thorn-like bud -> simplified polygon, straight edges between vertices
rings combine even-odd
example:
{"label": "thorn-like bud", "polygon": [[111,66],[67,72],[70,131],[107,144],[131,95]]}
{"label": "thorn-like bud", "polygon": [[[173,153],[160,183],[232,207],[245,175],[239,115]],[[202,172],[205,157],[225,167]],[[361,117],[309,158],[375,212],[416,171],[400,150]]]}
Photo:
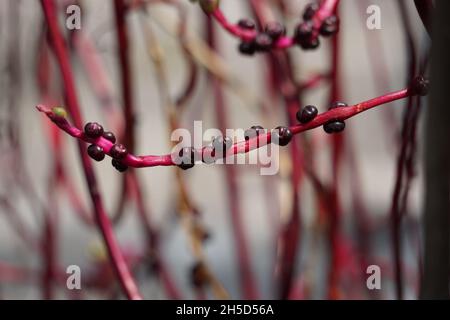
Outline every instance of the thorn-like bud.
{"label": "thorn-like bud", "polygon": [[200,0],[199,3],[201,7],[206,14],[210,14],[215,11],[219,7],[220,3],[220,0]]}
{"label": "thorn-like bud", "polygon": [[52,112],[59,117],[66,118],[67,118],[67,112],[63,107],[57,106],[52,108]]}

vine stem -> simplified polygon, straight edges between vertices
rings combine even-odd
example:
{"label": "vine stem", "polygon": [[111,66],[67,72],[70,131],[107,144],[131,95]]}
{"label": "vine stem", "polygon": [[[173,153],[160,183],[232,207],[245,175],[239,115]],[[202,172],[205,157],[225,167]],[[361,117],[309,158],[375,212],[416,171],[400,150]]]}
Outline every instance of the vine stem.
{"label": "vine stem", "polygon": [[[105,211],[97,183],[92,164],[85,151],[84,146],[80,141],[78,145],[83,168],[89,192],[94,208],[96,218],[107,248],[114,269],[118,277],[123,290],[129,299],[142,299],[140,292],[123,256],[114,234],[111,223]],[[81,126],[82,120],[78,103],[72,71],[64,39],[59,28],[57,17],[55,11],[55,3],[51,0],[41,0],[42,7],[45,15],[53,47],[59,66],[63,80],[68,108],[71,115],[76,125]]]}
{"label": "vine stem", "polygon": [[[405,88],[344,108],[338,108],[327,111],[320,114],[313,120],[306,124],[298,124],[289,127],[294,135],[319,127],[333,120],[345,120],[371,109],[397,100],[404,99],[415,94],[410,89]],[[71,136],[87,143],[99,145],[108,156],[113,145],[110,141],[102,137],[95,139],[87,137],[78,127],[70,125],[66,118],[55,113],[52,108],[42,105],[36,105],[38,111],[42,112],[62,130]],[[172,154],[160,155],[148,155],[140,156],[128,154],[122,162],[130,167],[139,168],[161,166],[176,166],[172,159]],[[271,133],[269,132],[249,140],[236,143],[228,150],[225,156],[228,157],[239,154],[246,153],[264,146],[271,143]],[[204,153],[206,149],[202,149],[200,152]]]}
{"label": "vine stem", "polygon": [[[250,42],[255,39],[259,32],[256,30],[249,30],[242,28],[238,25],[229,22],[225,15],[219,7],[209,14],[211,15],[223,28],[231,34],[245,42]],[[312,19],[314,26],[314,30],[313,37],[318,37],[320,28],[324,20],[333,14],[340,0],[325,0],[321,2],[320,7],[314,15]],[[273,49],[285,49],[296,45],[295,37],[281,36],[273,45]]]}

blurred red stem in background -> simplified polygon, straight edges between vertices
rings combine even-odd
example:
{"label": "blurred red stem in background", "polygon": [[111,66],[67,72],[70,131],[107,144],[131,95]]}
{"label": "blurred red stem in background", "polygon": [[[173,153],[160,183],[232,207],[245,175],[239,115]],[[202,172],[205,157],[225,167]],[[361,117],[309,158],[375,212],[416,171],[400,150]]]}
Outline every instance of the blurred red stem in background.
{"label": "blurred red stem in background", "polygon": [[[133,277],[128,268],[116,239],[109,219],[104,209],[91,161],[88,157],[83,143],[79,141],[78,145],[88,189],[90,194],[98,225],[101,231],[113,266],[116,272],[123,290],[128,298],[133,299],[142,299]],[[81,127],[83,124],[77,100],[74,81],[65,43],[59,28],[57,17],[55,13],[55,6],[53,0],[41,0],[42,5],[48,26],[53,47],[59,66],[63,80],[65,90],[67,106],[70,114],[77,126]]]}

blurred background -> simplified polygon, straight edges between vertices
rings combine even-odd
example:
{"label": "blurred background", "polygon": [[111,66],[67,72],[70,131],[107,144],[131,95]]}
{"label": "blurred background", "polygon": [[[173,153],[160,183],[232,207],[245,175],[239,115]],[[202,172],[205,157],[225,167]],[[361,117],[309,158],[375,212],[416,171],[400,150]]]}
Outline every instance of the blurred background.
{"label": "blurred background", "polygon": [[[34,108],[39,103],[64,105],[63,84],[55,58],[49,47],[47,65],[40,61],[47,30],[40,2],[31,0],[0,0],[0,105],[0,164],[0,297],[6,299],[43,299],[42,280],[46,259],[41,252],[45,235],[44,207],[56,210],[54,235],[58,273],[53,281],[53,298],[122,298],[114,276],[108,277],[102,267],[108,260],[98,228],[82,223],[69,194],[77,194],[82,205],[90,214],[92,206],[85,182],[76,141],[64,133],[60,137],[66,179],[72,182],[73,191],[61,187],[49,188],[49,182],[54,174],[54,153],[50,142],[54,125]],[[335,297],[352,299],[395,298],[395,289],[389,216],[396,176],[396,165],[399,152],[399,134],[406,102],[399,101],[369,111],[348,120],[344,136],[354,155],[351,163],[346,149],[338,184],[341,209],[339,230],[341,263]],[[397,1],[384,0],[342,0],[339,6],[340,32],[339,82],[343,101],[354,104],[407,86],[408,50]],[[149,54],[148,29],[155,38],[166,72],[169,97],[177,97],[184,89],[189,73],[189,66],[176,29],[181,17],[173,5],[159,3],[147,5],[147,11],[135,10],[127,12],[132,90],[136,112],[136,154],[168,154],[171,149],[170,137],[171,131],[156,67]],[[280,173],[275,176],[260,176],[259,165],[236,165],[236,188],[240,215],[258,299],[278,299],[279,234],[292,215],[291,163],[287,149],[282,151]],[[230,215],[231,205],[224,166],[197,165],[193,170],[181,172],[190,200],[198,211],[198,218],[209,235],[203,246],[205,260],[211,272],[232,299],[245,298],[239,273],[236,235]],[[151,221],[159,236],[159,252],[181,296],[190,299],[199,298],[192,285],[191,271],[197,260],[180,211],[180,196],[176,175],[178,168],[157,167],[136,170],[142,189],[143,199]],[[270,97],[265,80],[268,70],[265,55],[243,56],[237,50],[239,41],[214,23],[217,29],[220,63],[227,77],[224,87],[228,127],[241,129],[260,124],[268,128],[287,124],[283,99]],[[332,267],[325,222],[321,219],[314,186],[308,177],[304,177],[299,188],[299,239],[289,298],[325,299],[330,297],[328,283]],[[123,99],[113,0],[81,1],[81,30],[69,31],[64,28],[68,2],[57,1],[60,26],[69,39],[71,33],[82,33],[89,41],[96,56],[99,60],[111,90],[110,103],[121,109]],[[417,298],[421,247],[419,222],[423,199],[421,143],[422,119],[420,118],[414,176],[401,226],[404,298]],[[146,299],[168,299],[167,291],[145,256],[147,245],[135,201],[125,202],[122,219],[113,228],[129,262],[140,259],[133,269],[139,287]],[[213,93],[205,66],[196,60],[198,74],[194,90],[179,116],[179,126],[192,130],[194,121],[202,120],[204,129],[218,127]],[[69,45],[74,75],[84,121],[97,121],[108,127],[108,109],[103,108],[77,46]],[[309,52],[296,47],[288,49],[293,62],[294,78],[300,83],[331,68],[330,49],[332,40],[323,38],[319,49]],[[366,264],[381,266],[382,290],[369,291],[366,286],[364,266],[359,263],[360,249],[353,179],[357,174],[359,181],[358,190],[368,218]],[[109,161],[93,164],[107,213],[115,212],[121,193],[123,175],[113,169]],[[330,139],[320,127],[304,134],[314,145],[314,170],[324,184],[330,184],[333,176]],[[188,1],[178,1],[185,12],[186,38],[196,46],[205,39],[206,18],[199,6]],[[276,1],[267,1],[274,9],[277,19],[285,23],[289,34],[293,31],[309,1],[287,0],[286,16],[276,9]],[[322,112],[327,110],[330,85],[325,81],[303,93],[301,105],[314,104]],[[427,48],[429,40],[412,1],[404,1],[415,40],[421,52]],[[244,17],[253,17],[248,1],[228,0],[221,2],[221,9],[232,23]],[[68,265],[80,265],[82,277],[80,297],[65,287],[66,269]],[[381,30],[369,30],[366,25],[368,5],[377,5],[381,10]],[[46,97],[39,82],[39,71],[47,68],[50,79]],[[107,285],[94,285],[93,279],[103,277]],[[206,297],[215,298],[214,290],[206,290]],[[122,114],[116,118],[119,128]],[[19,219],[24,228],[17,227]]]}

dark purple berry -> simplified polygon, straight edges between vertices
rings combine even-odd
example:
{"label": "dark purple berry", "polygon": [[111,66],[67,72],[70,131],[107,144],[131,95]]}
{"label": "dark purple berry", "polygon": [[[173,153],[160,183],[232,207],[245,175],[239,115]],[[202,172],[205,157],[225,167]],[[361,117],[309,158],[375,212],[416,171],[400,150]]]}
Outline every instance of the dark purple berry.
{"label": "dark purple berry", "polygon": [[121,160],[125,158],[127,156],[128,152],[126,148],[123,144],[115,144],[111,147],[110,151],[110,155],[115,159]]}
{"label": "dark purple berry", "polygon": [[421,96],[425,96],[428,94],[429,90],[429,80],[426,78],[422,76],[418,76],[414,78],[411,84],[411,88],[414,93]]}
{"label": "dark purple berry", "polygon": [[325,132],[329,134],[342,132],[345,128],[346,126],[344,121],[336,120],[332,120],[324,125],[323,127]]}
{"label": "dark purple berry", "polygon": [[87,137],[94,139],[98,138],[102,135],[104,131],[103,127],[99,124],[95,122],[90,122],[86,124],[84,128],[84,132]]}
{"label": "dark purple berry", "polygon": [[310,20],[312,19],[315,14],[319,9],[319,4],[315,2],[307,5],[304,11],[303,18],[305,21]]}
{"label": "dark purple berry", "polygon": [[335,16],[334,15],[325,19],[321,26],[320,30],[320,34],[324,36],[330,36],[338,32],[339,30],[339,19]]}
{"label": "dark purple berry", "polygon": [[101,161],[105,158],[105,154],[103,148],[99,146],[92,144],[87,148],[87,152],[90,157],[95,160],[100,162]]}
{"label": "dark purple berry", "polygon": [[290,129],[286,127],[280,126],[279,125],[272,133],[272,142],[277,144],[281,146],[285,146],[289,144],[289,143],[292,139],[293,135]]}
{"label": "dark purple berry", "polygon": [[195,165],[196,152],[194,148],[190,147],[184,147],[186,148],[182,148],[179,152],[181,163],[178,165],[181,169],[186,170],[193,168]]}
{"label": "dark purple berry", "polygon": [[316,38],[310,38],[302,47],[306,50],[310,50],[318,48],[320,44],[320,41],[318,37],[314,37]]}
{"label": "dark purple berry", "polygon": [[224,136],[220,136],[213,139],[212,145],[214,149],[214,155],[216,158],[221,157],[226,153],[226,151],[232,147],[233,142],[231,138],[227,136],[223,137]]}
{"label": "dark purple berry", "polygon": [[102,136],[106,139],[113,143],[117,142],[116,141],[116,138],[114,134],[112,132],[106,131],[108,132],[104,132]]}
{"label": "dark purple berry", "polygon": [[300,123],[305,124],[311,121],[316,117],[318,113],[318,109],[314,106],[310,105],[307,105],[302,109],[298,111],[296,115],[297,119]]}
{"label": "dark purple berry", "polygon": [[244,54],[245,55],[252,55],[254,54],[256,50],[255,43],[253,42],[241,42],[239,45],[239,49],[240,53]]}
{"label": "dark purple berry", "polygon": [[301,23],[296,27],[295,32],[295,40],[300,44],[304,42],[312,36],[313,30],[313,23],[308,21],[306,22]]}
{"label": "dark purple berry", "polygon": [[296,27],[294,38],[297,44],[301,46],[302,48],[307,49],[313,49],[317,47],[318,45],[318,41],[317,37],[313,39],[313,24],[311,21],[307,21],[300,24]]}
{"label": "dark purple berry", "polygon": [[255,37],[254,41],[256,49],[256,50],[264,52],[270,50],[273,44],[273,41],[271,37],[266,33],[260,33]]}
{"label": "dark purple berry", "polygon": [[256,27],[255,22],[250,19],[242,19],[238,21],[238,26],[243,29],[250,30],[254,30]]}
{"label": "dark purple berry", "polygon": [[245,140],[248,140],[255,137],[260,135],[260,134],[264,133],[265,129],[261,126],[252,126],[251,128],[246,130],[244,134]]}
{"label": "dark purple berry", "polygon": [[282,36],[284,36],[286,33],[286,29],[281,23],[277,22],[270,22],[266,24],[264,29],[265,33],[269,35],[273,40],[276,40]]}
{"label": "dark purple berry", "polygon": [[115,169],[120,172],[124,172],[127,171],[128,167],[127,165],[123,164],[120,160],[116,159],[112,159],[112,164]]}
{"label": "dark purple berry", "polygon": [[215,152],[213,147],[207,146],[208,147],[204,147],[202,151],[202,162],[206,164],[211,164],[215,162]]}

